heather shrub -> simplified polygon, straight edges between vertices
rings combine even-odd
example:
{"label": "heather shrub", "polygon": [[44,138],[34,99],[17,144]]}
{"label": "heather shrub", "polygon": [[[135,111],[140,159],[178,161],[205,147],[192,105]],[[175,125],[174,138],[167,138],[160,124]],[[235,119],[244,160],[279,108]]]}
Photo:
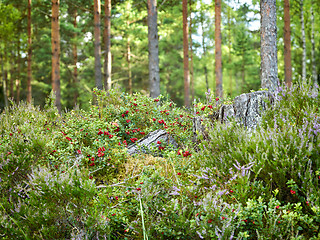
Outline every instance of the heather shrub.
{"label": "heather shrub", "polygon": [[[132,96],[114,91],[107,92],[95,90],[96,102],[89,111],[73,110],[59,115],[54,107],[54,98],[49,98],[44,110],[21,104],[10,108],[0,115],[0,153],[2,157],[0,177],[1,202],[0,233],[4,239],[208,239],[319,239],[320,214],[319,183],[320,170],[319,155],[320,144],[319,137],[320,130],[318,90],[311,89],[307,84],[289,89],[280,88],[275,101],[263,114],[260,126],[252,131],[245,130],[232,120],[225,124],[208,122],[206,138],[200,137],[193,142],[192,117],[198,117],[205,125],[207,117],[216,116],[216,111],[223,102],[207,92],[207,103],[197,103],[192,110],[176,108],[175,104],[161,96],[157,100],[138,94]],[[146,154],[128,156],[126,148],[151,132],[160,129],[167,131],[178,143],[180,149],[174,149],[166,143],[158,142],[150,152],[154,155]]]}

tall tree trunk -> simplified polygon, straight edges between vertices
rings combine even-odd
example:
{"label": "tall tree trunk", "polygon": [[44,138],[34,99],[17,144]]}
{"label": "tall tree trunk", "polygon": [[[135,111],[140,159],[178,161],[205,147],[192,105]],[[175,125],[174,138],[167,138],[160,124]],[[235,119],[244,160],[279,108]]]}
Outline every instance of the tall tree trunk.
{"label": "tall tree trunk", "polygon": [[190,85],[189,66],[189,58],[188,47],[189,49],[188,40],[188,25],[187,20],[188,12],[187,5],[187,0],[183,0],[182,2],[183,16],[183,42],[184,62],[184,104],[186,107],[190,107]]}
{"label": "tall tree trunk", "polygon": [[[131,62],[131,53],[130,40],[128,36],[127,43],[127,55],[128,71],[128,87],[129,93],[131,96],[133,92],[132,87],[132,79]],[[129,20],[127,23],[129,27]]]}
{"label": "tall tree trunk", "polygon": [[4,97],[5,107],[9,107],[8,106],[7,90],[6,85],[7,87],[6,83],[6,79],[4,67],[5,61],[4,57],[1,53],[1,65],[2,79],[3,83],[2,85],[3,89],[3,93]]}
{"label": "tall tree trunk", "polygon": [[304,17],[304,8],[303,10],[304,1],[302,0],[300,0],[300,8],[301,28],[302,46],[302,51],[303,49],[302,56],[302,81],[305,82],[306,80],[306,41],[305,34]]}
{"label": "tall tree trunk", "polygon": [[311,7],[311,25],[312,23],[311,42],[312,46],[311,50],[312,58],[312,72],[314,84],[317,83],[317,73],[316,68],[315,51],[315,47],[314,32],[314,15],[313,6],[314,2],[312,0]]}
{"label": "tall tree trunk", "polygon": [[20,101],[20,86],[21,70],[21,60],[20,47],[21,43],[20,42],[20,38],[18,38],[17,47],[17,71],[16,88],[16,103],[19,103]]}
{"label": "tall tree trunk", "polygon": [[[74,96],[74,106],[77,106],[77,103],[79,94],[78,77],[78,73],[77,64],[78,60],[77,49],[77,44],[76,41],[73,45],[72,54],[73,52],[73,84],[75,89]],[[75,30],[77,27],[77,19],[78,13],[77,15],[77,10],[75,7],[73,14],[73,23]],[[77,36],[77,33],[75,32],[73,36],[74,40]]]}
{"label": "tall tree trunk", "polygon": [[112,85],[111,76],[112,66],[111,47],[111,0],[105,0],[105,17],[104,36],[104,44],[105,48],[104,63],[104,84],[105,90],[107,90],[111,89]]}
{"label": "tall tree trunk", "polygon": [[232,7],[228,6],[228,26],[229,30],[228,33],[228,49],[229,47],[228,56],[228,60],[229,68],[228,70],[229,74],[230,90],[230,97],[232,97],[233,85],[232,79],[233,81],[232,74],[232,69],[231,64],[232,60],[231,55],[231,8]]}
{"label": "tall tree trunk", "polygon": [[96,87],[100,90],[104,89],[103,88],[102,80],[101,63],[101,50],[100,31],[101,23],[100,19],[101,11],[100,0],[94,0],[94,39],[95,37],[94,43],[95,63],[95,79]]}
{"label": "tall tree trunk", "polygon": [[285,76],[285,81],[288,87],[291,87],[292,83],[292,75],[291,56],[291,36],[290,17],[290,5],[289,0],[284,0],[284,56]]}
{"label": "tall tree trunk", "polygon": [[27,14],[28,22],[27,26],[28,38],[28,49],[27,68],[27,102],[30,103],[31,103],[32,93],[32,84],[31,86],[32,80],[32,45],[31,26],[31,0],[28,0],[28,16]]}
{"label": "tall tree trunk", "polygon": [[215,68],[216,88],[216,96],[221,97],[223,96],[222,79],[222,63],[221,44],[221,0],[215,0]]}
{"label": "tall tree trunk", "polygon": [[[202,33],[202,47],[203,51],[204,65],[204,73],[205,77],[206,87],[207,93],[209,90],[208,74],[206,60],[207,50],[205,42],[205,36],[204,31],[205,33],[204,24],[204,19],[202,11],[200,14],[201,14],[200,21]],[[202,2],[201,0],[201,4],[202,6]]]}
{"label": "tall tree trunk", "polygon": [[189,1],[189,8],[190,12],[189,17],[190,17],[189,30],[190,45],[189,49],[190,53],[190,74],[191,92],[191,104],[193,104],[195,97],[194,80],[194,72],[193,55],[193,49],[192,32],[192,1]]}
{"label": "tall tree trunk", "polygon": [[52,88],[56,96],[56,100],[55,104],[60,114],[61,112],[61,101],[60,80],[60,43],[59,22],[59,1],[61,0],[52,0],[52,22],[51,26],[52,46]]}
{"label": "tall tree trunk", "polygon": [[11,64],[9,60],[10,70],[10,80],[9,78],[10,84],[10,97],[13,101],[14,97],[14,75],[15,75],[14,73],[16,72],[15,67],[15,59],[14,52],[12,52],[11,55]]}
{"label": "tall tree trunk", "polygon": [[148,37],[149,59],[149,79],[150,97],[155,98],[159,96],[160,94],[160,89],[159,56],[158,39],[157,16],[157,0],[148,0]]}
{"label": "tall tree trunk", "polygon": [[276,15],[276,0],[260,0],[261,27],[260,35],[261,35],[261,88],[267,88],[271,91],[275,91],[279,85],[278,73],[277,60],[277,38]]}

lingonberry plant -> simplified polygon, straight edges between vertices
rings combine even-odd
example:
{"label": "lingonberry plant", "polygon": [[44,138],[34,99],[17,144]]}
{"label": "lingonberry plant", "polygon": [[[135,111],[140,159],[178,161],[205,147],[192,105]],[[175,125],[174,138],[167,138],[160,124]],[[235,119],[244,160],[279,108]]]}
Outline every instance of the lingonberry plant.
{"label": "lingonberry plant", "polygon": [[[197,102],[192,110],[179,108],[161,96],[157,100],[138,94],[130,96],[113,90],[106,92],[95,89],[96,101],[88,111],[74,110],[59,115],[54,106],[54,97],[49,98],[44,110],[23,103],[7,108],[0,116],[0,205],[0,234],[3,239],[191,239],[319,239],[320,213],[320,108],[319,90],[303,84],[289,89],[280,88],[276,95],[275,100],[263,114],[260,126],[254,132],[248,132],[231,120],[226,124],[210,122],[210,115],[216,114],[222,104],[232,104],[207,93],[206,103]],[[159,129],[164,130],[172,136],[178,144],[178,149],[161,140],[156,142],[148,154],[127,155],[127,147],[145,137],[149,133]],[[208,123],[206,138],[194,139],[193,122],[194,117],[203,119],[202,124]]]}

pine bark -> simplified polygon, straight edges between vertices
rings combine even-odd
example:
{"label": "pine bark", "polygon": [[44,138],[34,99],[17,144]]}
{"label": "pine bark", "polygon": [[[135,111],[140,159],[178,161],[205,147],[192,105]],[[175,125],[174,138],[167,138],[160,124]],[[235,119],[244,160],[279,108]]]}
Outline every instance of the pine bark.
{"label": "pine bark", "polygon": [[190,107],[190,85],[189,66],[189,54],[188,47],[189,49],[188,40],[188,25],[187,20],[188,12],[187,5],[188,7],[188,2],[187,0],[183,0],[182,2],[183,22],[183,42],[184,62],[184,104],[186,107]]}
{"label": "pine bark", "polygon": [[289,88],[292,84],[292,75],[291,56],[291,36],[290,17],[290,4],[289,0],[284,0],[284,56],[285,76],[285,82]]}
{"label": "pine bark", "polygon": [[111,77],[112,67],[111,45],[111,0],[105,0],[105,16],[104,20],[105,24],[104,29],[104,44],[105,48],[104,63],[104,80],[105,90],[107,90],[111,89],[112,85]]}
{"label": "pine bark", "polygon": [[304,1],[302,0],[300,2],[300,11],[301,29],[302,47],[302,81],[305,82],[306,80],[306,41],[305,34],[304,17],[304,8],[303,10]]}
{"label": "pine bark", "polygon": [[277,60],[277,38],[276,15],[276,0],[260,0],[261,25],[261,33],[260,31],[261,39],[261,88],[267,88],[271,91],[275,91],[279,85],[278,73]]}
{"label": "pine bark", "polygon": [[27,24],[28,42],[28,48],[27,67],[27,102],[30,103],[31,103],[32,93],[32,84],[31,86],[32,80],[32,45],[31,26],[31,5],[32,1],[30,0],[28,0],[28,5]]}
{"label": "pine bark", "polygon": [[209,90],[208,73],[206,61],[207,50],[205,42],[205,36],[204,31],[205,33],[204,24],[204,18],[202,12],[201,14],[201,18],[200,18],[201,20],[200,21],[202,33],[202,42],[203,58],[205,59],[204,64],[204,73],[205,77],[206,87],[207,93]]}
{"label": "pine bark", "polygon": [[192,32],[192,1],[189,1],[189,5],[190,13],[189,18],[190,16],[189,29],[189,34],[190,42],[189,46],[190,56],[190,75],[191,93],[191,105],[194,101],[195,97],[194,80],[194,72],[193,55],[193,49]]}
{"label": "pine bark", "polygon": [[94,0],[94,44],[95,64],[95,81],[96,87],[100,90],[104,89],[103,88],[102,80],[101,63],[101,43],[100,38],[101,30],[100,32],[101,23],[100,19],[101,11],[100,0]]}
{"label": "pine bark", "polygon": [[222,63],[221,44],[221,0],[215,0],[215,68],[216,88],[216,95],[217,97],[221,97],[223,96],[222,77]]}
{"label": "pine bark", "polygon": [[55,104],[60,114],[61,112],[61,101],[60,80],[60,47],[59,16],[59,8],[60,0],[52,0],[52,22],[51,26],[52,46],[52,88],[56,96],[56,100]]}
{"label": "pine bark", "polygon": [[150,97],[155,98],[157,98],[160,94],[160,85],[159,54],[159,47],[158,49],[159,43],[158,39],[157,16],[157,0],[148,0],[148,37],[149,59],[149,79]]}
{"label": "pine bark", "polygon": [[313,6],[314,2],[312,0],[311,9],[311,29],[311,41],[312,49],[311,47],[312,63],[312,71],[313,79],[314,83],[317,83],[317,74],[316,67],[315,50],[315,42],[314,37],[315,33],[314,26],[314,15]]}
{"label": "pine bark", "polygon": [[[129,94],[131,95],[133,94],[132,85],[132,79],[131,62],[131,54],[130,39],[128,35],[127,42],[127,55],[128,71],[128,86]],[[127,21],[128,29],[129,27],[129,21]]]}
{"label": "pine bark", "polygon": [[[78,76],[78,71],[77,64],[78,60],[77,49],[77,45],[76,41],[73,45],[72,51],[73,57],[73,84],[75,89],[74,96],[74,102],[73,106],[77,106],[78,99],[79,95]],[[76,30],[77,27],[77,19],[78,13],[77,15],[77,10],[75,7],[73,14],[73,25]],[[77,37],[77,33],[75,32],[73,36],[74,39],[78,38]]]}

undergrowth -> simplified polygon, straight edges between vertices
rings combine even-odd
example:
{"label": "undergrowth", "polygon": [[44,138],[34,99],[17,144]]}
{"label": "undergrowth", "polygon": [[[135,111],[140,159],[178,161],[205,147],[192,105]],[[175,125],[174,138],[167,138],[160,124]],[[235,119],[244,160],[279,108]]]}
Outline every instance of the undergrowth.
{"label": "undergrowth", "polygon": [[[163,98],[153,99],[138,94],[131,96],[114,91],[95,91],[97,102],[89,111],[73,110],[59,115],[54,106],[54,97],[49,98],[44,110],[24,103],[7,108],[0,116],[0,199],[0,234],[2,239],[236,239],[319,239],[320,213],[320,157],[320,102],[319,91],[306,85],[282,88],[276,93],[274,102],[263,114],[261,123],[256,130],[249,132],[233,121],[223,124],[217,122],[208,124],[206,138],[195,139],[192,127],[192,119],[196,116],[205,119],[216,112],[224,101],[209,95],[207,103],[197,103],[193,110],[181,109]],[[149,133],[162,128],[175,139],[179,147],[175,149],[166,142],[156,142],[152,154],[128,155],[127,146],[135,143]]]}

